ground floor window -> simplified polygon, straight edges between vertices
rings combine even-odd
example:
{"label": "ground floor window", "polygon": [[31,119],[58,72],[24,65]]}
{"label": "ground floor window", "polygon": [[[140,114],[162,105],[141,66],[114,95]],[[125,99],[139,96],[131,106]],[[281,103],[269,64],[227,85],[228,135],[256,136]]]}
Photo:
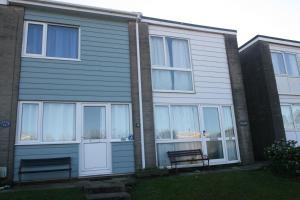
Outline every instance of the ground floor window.
{"label": "ground floor window", "polygon": [[[82,128],[85,133],[89,135],[89,138],[106,138],[118,140],[126,140],[132,136],[131,115],[131,109],[130,104],[104,104],[101,106],[93,106],[87,103],[84,103],[84,107],[82,103],[56,102],[24,101],[19,103],[18,118],[18,127],[16,143],[20,144],[45,143],[53,143],[78,142],[81,137],[80,135],[81,131],[77,124],[82,124],[82,119],[86,120]],[[101,123],[101,127],[97,126]]]}
{"label": "ground floor window", "polygon": [[[221,106],[185,105],[169,105],[163,104],[163,105],[154,105],[155,130],[157,155],[157,164],[162,167],[170,164],[167,155],[168,151],[180,150],[199,149],[199,148],[213,160],[223,162],[235,162],[239,160],[237,143],[236,130],[234,124],[234,115],[232,106]],[[195,164],[193,163],[182,163],[185,164]]]}

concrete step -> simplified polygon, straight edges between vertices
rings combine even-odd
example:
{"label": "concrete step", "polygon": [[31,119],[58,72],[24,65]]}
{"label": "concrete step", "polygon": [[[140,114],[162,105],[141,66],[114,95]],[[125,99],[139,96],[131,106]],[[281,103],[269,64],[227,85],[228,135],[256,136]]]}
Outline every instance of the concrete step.
{"label": "concrete step", "polygon": [[86,196],[85,196],[87,200],[130,200],[131,198],[129,193],[125,192],[116,192],[114,193],[107,193],[91,194],[86,194]]}
{"label": "concrete step", "polygon": [[98,181],[92,181],[90,182],[84,186],[84,189],[85,193],[108,193],[121,192],[125,192],[126,190],[125,185],[121,183],[108,182]]}

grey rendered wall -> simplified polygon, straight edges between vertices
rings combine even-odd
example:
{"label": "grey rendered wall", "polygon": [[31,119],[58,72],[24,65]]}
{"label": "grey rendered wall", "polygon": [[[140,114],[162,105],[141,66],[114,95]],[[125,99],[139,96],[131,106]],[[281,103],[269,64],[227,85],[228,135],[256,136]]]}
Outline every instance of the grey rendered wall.
{"label": "grey rendered wall", "polygon": [[[52,145],[21,145],[15,146],[15,154],[14,177],[14,181],[18,181],[19,175],[18,177],[18,172],[21,159],[38,159],[45,158],[66,157],[71,157],[72,171],[71,173],[72,177],[78,177],[78,170],[79,162],[78,158],[79,152],[79,144],[54,144]],[[22,175],[22,180],[27,181],[45,180],[56,179],[68,178],[68,172],[51,172],[47,173],[26,174]]]}
{"label": "grey rendered wall", "polygon": [[26,9],[25,14],[25,20],[29,20],[56,23],[79,26],[81,34],[81,54],[81,61],[73,61],[32,58],[22,58],[21,68],[20,89],[20,100],[51,100],[84,101],[100,101],[131,102],[130,73],[129,46],[128,29],[128,25],[127,21],[118,21],[91,16],[79,15],[75,13],[62,13],[56,10],[50,12],[41,10]]}
{"label": "grey rendered wall", "polygon": [[[143,109],[144,130],[145,152],[145,164],[146,168],[156,167],[155,141],[154,130],[153,107],[152,87],[150,57],[149,40],[148,25],[145,23],[139,23],[139,29],[141,68],[142,89]],[[137,62],[136,41],[136,26],[135,22],[129,22],[130,53],[131,70],[132,104],[132,112],[134,132],[135,160],[135,164],[137,169],[141,169],[142,167],[141,140],[140,127],[139,105],[138,78]]]}
{"label": "grey rendered wall", "polygon": [[113,174],[132,173],[135,171],[134,151],[134,145],[132,141],[128,141],[130,142],[113,142],[112,145],[112,170]]}
{"label": "grey rendered wall", "polygon": [[235,114],[238,137],[239,146],[242,164],[249,164],[254,162],[252,143],[250,130],[248,116],[246,99],[241,66],[238,52],[237,39],[235,35],[225,35],[225,43],[229,69],[231,85],[233,101]]}
{"label": "grey rendered wall", "polygon": [[253,145],[255,157],[256,160],[264,160],[264,148],[279,139],[285,138],[284,129],[281,113],[279,99],[273,67],[268,43],[261,41],[257,42],[240,53],[243,74],[246,93],[252,136]]}
{"label": "grey rendered wall", "polygon": [[17,105],[19,80],[20,64],[20,58],[22,39],[24,9],[20,7],[8,6],[0,6],[0,120],[7,120],[11,122],[11,126],[7,128],[0,127],[0,167],[8,168],[8,174],[7,181],[11,181],[13,176],[13,153],[16,123],[16,119]]}

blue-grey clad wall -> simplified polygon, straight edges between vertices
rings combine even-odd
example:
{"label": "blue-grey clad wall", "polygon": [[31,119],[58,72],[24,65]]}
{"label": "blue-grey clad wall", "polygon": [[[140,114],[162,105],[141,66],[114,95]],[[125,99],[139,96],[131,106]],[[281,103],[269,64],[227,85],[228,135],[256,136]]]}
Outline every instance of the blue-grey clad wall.
{"label": "blue-grey clad wall", "polygon": [[112,145],[112,172],[115,173],[131,173],[135,171],[134,160],[134,145],[132,141],[128,142],[113,142]]}
{"label": "blue-grey clad wall", "polygon": [[[79,159],[78,161],[79,149],[79,144],[54,144],[52,145],[19,145],[15,146],[15,152],[14,175],[14,181],[18,181],[19,175],[18,177],[18,172],[21,159],[36,159],[45,158],[66,157],[71,157],[72,169],[72,174],[71,172],[72,177],[78,177]],[[50,173],[27,174],[22,175],[22,180],[27,181],[51,179],[59,179],[68,177],[68,172],[52,172]]]}
{"label": "blue-grey clad wall", "polygon": [[39,58],[29,58],[23,57],[21,61],[21,68],[19,96],[19,100],[52,100],[75,101],[104,101],[131,102],[130,79],[129,42],[128,35],[128,22],[102,18],[82,16],[77,14],[55,13],[30,9],[26,9],[25,14],[25,20],[39,21],[79,26],[81,34],[80,47],[81,51],[80,53],[81,61],[73,61]]}
{"label": "blue-grey clad wall", "polygon": [[[14,180],[18,182],[18,172],[21,159],[39,159],[44,158],[67,157],[71,157],[72,167],[72,177],[78,177],[79,173],[78,171],[79,167],[79,144],[54,144],[48,145],[19,145],[15,146],[15,155],[14,176]],[[134,146],[132,141],[128,142],[112,142],[112,174],[132,173],[135,171],[134,162]],[[22,175],[22,180],[27,181],[55,179],[68,178],[68,172],[52,172],[50,173],[46,173],[28,174]]]}

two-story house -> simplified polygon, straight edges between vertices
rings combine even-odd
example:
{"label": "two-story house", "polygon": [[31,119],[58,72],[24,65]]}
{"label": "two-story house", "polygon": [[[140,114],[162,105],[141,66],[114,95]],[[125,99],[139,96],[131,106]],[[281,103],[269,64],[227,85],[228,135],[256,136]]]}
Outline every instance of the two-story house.
{"label": "two-story house", "polygon": [[[0,169],[10,180],[19,181],[20,160],[67,157],[71,159],[72,170],[70,175],[74,178],[134,173],[136,169],[170,166],[166,151],[179,150],[200,149],[211,158],[211,164],[252,163],[253,159],[251,137],[244,89],[235,30],[203,26],[147,17],[137,13],[112,10],[45,0],[9,0],[9,6],[1,6],[1,13],[10,11],[11,17],[4,17],[6,26],[10,24],[10,18],[17,20],[13,25],[11,31],[16,37],[0,37],[9,47],[9,62],[0,78],[4,80],[9,92],[5,96],[1,118],[6,118],[1,129],[5,134],[0,136],[0,141],[6,153],[0,154]],[[68,177],[68,173],[61,172],[22,174],[22,180],[44,180]],[[197,163],[185,163],[182,167],[193,167]],[[7,36],[7,26],[0,33]]]}

